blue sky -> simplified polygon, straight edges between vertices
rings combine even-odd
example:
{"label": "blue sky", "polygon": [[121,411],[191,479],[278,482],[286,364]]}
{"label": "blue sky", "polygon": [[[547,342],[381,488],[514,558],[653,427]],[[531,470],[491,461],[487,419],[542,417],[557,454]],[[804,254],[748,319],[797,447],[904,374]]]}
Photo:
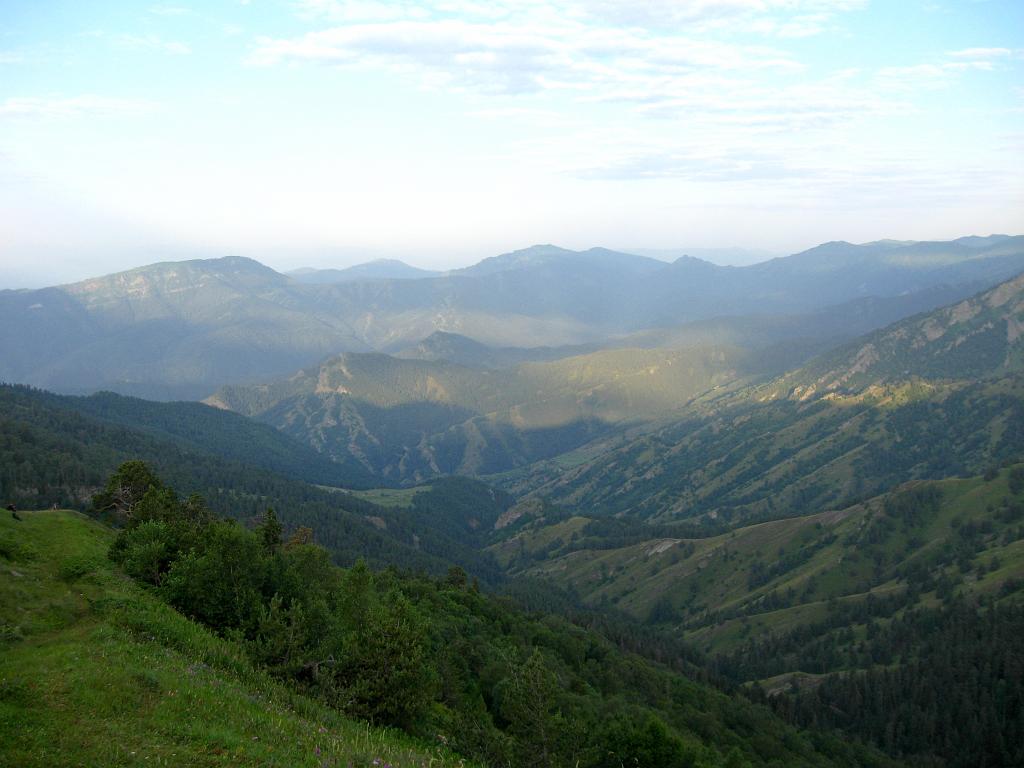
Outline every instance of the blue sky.
{"label": "blue sky", "polygon": [[449,267],[537,242],[639,249],[739,247],[789,253],[826,240],[931,239],[1024,230],[1024,8],[1020,0],[564,0],[441,0],[423,3],[354,1],[0,2],[0,287],[53,283],[165,259],[244,254],[276,267],[337,266],[392,255],[422,266]]}

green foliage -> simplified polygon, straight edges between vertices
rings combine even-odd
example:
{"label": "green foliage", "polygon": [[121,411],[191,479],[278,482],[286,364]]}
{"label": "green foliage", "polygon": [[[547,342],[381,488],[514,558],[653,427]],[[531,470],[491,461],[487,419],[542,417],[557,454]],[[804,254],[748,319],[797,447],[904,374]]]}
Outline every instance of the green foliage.
{"label": "green foliage", "polygon": [[[0,515],[0,540],[10,533],[37,554],[33,560],[14,563],[0,553],[0,765],[27,768],[80,765],[99,766],[185,765],[192,766],[316,766],[431,765],[441,768],[467,766],[466,760],[435,743],[347,719],[335,709],[256,669],[243,648],[186,618],[118,572],[104,556],[115,533],[74,512],[22,512],[22,523]],[[91,563],[90,571],[78,577],[71,590],[65,580],[68,563]]]}
{"label": "green foliage", "polygon": [[272,507],[265,512],[261,525],[258,530],[262,546],[267,553],[272,553],[278,550],[282,544],[283,527],[279,521]]}
{"label": "green foliage", "polygon": [[520,765],[546,768],[554,764],[558,751],[565,751],[565,746],[558,743],[566,737],[567,721],[557,709],[558,679],[539,649],[534,649],[523,664],[513,663],[509,665],[509,674],[497,692],[501,717],[510,724],[509,729],[516,741]]}
{"label": "green foliage", "polygon": [[[165,505],[159,516],[123,530],[111,552],[178,610],[243,645],[249,657],[276,676],[348,714],[431,737],[441,734],[452,747],[481,759],[516,766],[605,766],[609,746],[637,757],[662,756],[684,765],[717,766],[734,747],[753,765],[784,758],[794,765],[845,763],[858,749],[850,746],[820,754],[804,736],[785,727],[764,708],[721,694],[617,649],[609,642],[560,620],[532,616],[467,587],[465,573],[454,569],[444,581],[373,571],[361,560],[348,570],[337,569],[318,546],[299,543],[266,547],[266,523],[254,532],[228,521],[175,522],[175,496],[159,494]],[[153,550],[176,553],[167,566],[159,556],[144,558]],[[619,723],[611,736],[604,732],[608,722]],[[766,734],[755,741],[748,736],[755,732]]]}
{"label": "green foliage", "polygon": [[427,660],[427,623],[404,595],[395,590],[382,594],[368,594],[367,605],[359,612],[360,620],[354,624],[349,620],[340,639],[340,653],[342,660],[326,679],[319,678],[316,683],[323,685],[326,681],[331,688],[330,699],[341,705],[348,712],[376,723],[386,723],[408,728],[419,725],[435,695],[436,674]]}
{"label": "green foliage", "polygon": [[858,651],[870,666],[865,671],[829,675],[813,687],[779,695],[773,702],[777,710],[810,727],[839,727],[872,740],[891,754],[914,756],[918,761],[937,760],[953,768],[981,765],[1020,765],[1024,759],[1024,605],[978,607],[963,601],[945,609],[916,609],[874,629]]}
{"label": "green foliage", "polygon": [[1012,494],[1019,495],[1024,493],[1024,466],[1019,466],[1011,469],[1008,478],[1008,488]]}
{"label": "green foliage", "polygon": [[112,549],[112,558],[118,562],[128,575],[154,585],[160,584],[176,553],[177,547],[170,524],[156,520],[147,520],[131,530],[124,531]]}
{"label": "green foliage", "polygon": [[59,398],[59,402],[88,417],[109,425],[140,431],[158,440],[173,443],[181,449],[213,454],[225,460],[239,462],[312,483],[353,487],[365,487],[377,484],[369,473],[349,456],[333,461],[307,446],[292,439],[278,430],[232,412],[195,402],[154,402],[107,392],[101,392],[90,396],[78,398],[71,397]]}
{"label": "green foliage", "polygon": [[509,484],[522,492],[544,488],[549,501],[599,517],[622,515],[661,524],[687,519],[715,525],[780,519],[848,505],[886,491],[912,479],[931,479],[980,473],[993,464],[1016,461],[1024,452],[1024,375],[1014,374],[992,381],[928,384],[906,383],[840,398],[802,400],[786,398],[765,388],[751,388],[732,395],[706,398],[683,411],[677,421],[609,450],[564,473],[553,472],[551,465],[536,466],[532,475],[512,479]]}
{"label": "green foliage", "polygon": [[258,539],[239,525],[217,521],[203,530],[197,547],[185,552],[172,562],[161,588],[161,594],[173,605],[183,612],[221,631],[232,629],[249,630],[261,604],[266,580],[265,555]]}
{"label": "green foliage", "polygon": [[161,483],[146,464],[139,460],[126,461],[111,475],[103,489],[93,497],[93,506],[96,511],[102,513],[110,512],[124,520],[134,520],[136,516],[136,508],[145,502],[149,504],[138,512],[143,518],[155,515],[158,509],[165,501],[160,491],[166,492]]}
{"label": "green foliage", "polygon": [[[452,561],[460,564],[488,583],[501,581],[501,573],[492,559],[458,536],[477,515],[498,515],[493,510],[505,504],[505,496],[481,483],[453,478],[447,484],[453,491],[462,481],[478,488],[464,495],[467,505],[452,506],[453,525],[445,527],[441,506],[435,499],[423,514],[381,508],[343,492],[334,492],[186,446],[180,442],[96,419],[77,410],[83,398],[61,397],[23,387],[0,386],[0,497],[22,508],[62,507],[86,510],[95,491],[103,491],[98,498],[98,507],[107,507],[106,518],[123,524],[128,518],[117,511],[113,496],[121,486],[106,488],[113,472],[127,461],[142,461],[178,490],[191,495],[180,504],[200,515],[207,505],[214,514],[246,521],[257,519],[269,506],[279,511],[286,538],[299,528],[315,529],[318,542],[328,548],[339,563],[351,563],[362,556],[378,567],[393,563],[443,575]],[[384,521],[384,528],[367,521],[370,517]],[[150,478],[141,478],[140,491]],[[154,504],[159,511],[166,499]]]}
{"label": "green foliage", "polygon": [[[609,726],[605,733],[600,749],[601,756],[594,768],[622,768],[646,766],[657,766],[665,768],[690,768],[695,765],[696,757],[681,740],[671,734],[663,722],[652,717],[644,723],[620,722]],[[725,766],[731,765],[727,757]],[[729,754],[739,755],[738,751]]]}

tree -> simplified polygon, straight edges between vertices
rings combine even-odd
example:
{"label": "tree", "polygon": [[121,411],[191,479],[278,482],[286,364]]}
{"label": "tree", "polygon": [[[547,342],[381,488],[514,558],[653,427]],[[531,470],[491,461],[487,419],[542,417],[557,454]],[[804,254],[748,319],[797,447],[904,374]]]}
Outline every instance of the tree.
{"label": "tree", "polygon": [[454,589],[463,590],[467,587],[468,576],[464,569],[458,566],[452,565],[448,570],[446,580],[446,584]]}
{"label": "tree", "polygon": [[375,591],[366,610],[362,611],[362,620],[345,635],[340,663],[334,678],[335,688],[334,697],[348,713],[375,723],[408,728],[418,722],[434,697],[436,686],[435,672],[428,659],[427,624],[408,600],[399,591],[392,591],[380,598],[376,597]]}
{"label": "tree", "polygon": [[268,507],[263,517],[262,524],[259,526],[258,531],[264,550],[268,553],[272,553],[277,551],[281,548],[283,528],[277,517],[273,507]]}
{"label": "tree", "polygon": [[218,522],[206,528],[198,545],[174,561],[162,584],[161,589],[168,602],[188,614],[218,630],[250,627],[257,621],[266,574],[266,559],[258,539],[242,527],[223,522]]}
{"label": "tree", "polygon": [[558,681],[556,676],[548,667],[540,650],[535,648],[524,664],[511,664],[509,677],[504,682],[501,701],[501,714],[510,724],[510,732],[516,736],[519,743],[521,765],[543,768],[556,764],[561,717],[557,710]]}
{"label": "tree", "polygon": [[137,460],[125,461],[110,477],[104,489],[93,497],[93,509],[97,512],[112,512],[123,521],[131,524],[134,520],[134,513],[138,505],[150,489],[163,489],[163,484],[143,461]]}
{"label": "tree", "polygon": [[626,766],[657,766],[661,768],[689,768],[695,764],[695,755],[679,738],[671,733],[663,722],[652,715],[642,724],[632,720],[614,723],[607,728],[600,743],[599,754],[593,768],[622,768]]}

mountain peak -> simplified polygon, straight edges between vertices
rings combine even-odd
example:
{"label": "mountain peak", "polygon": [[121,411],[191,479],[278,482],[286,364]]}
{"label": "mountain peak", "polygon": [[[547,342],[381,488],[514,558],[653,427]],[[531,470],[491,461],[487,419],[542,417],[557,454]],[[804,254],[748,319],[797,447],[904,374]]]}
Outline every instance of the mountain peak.
{"label": "mountain peak", "polygon": [[664,262],[649,257],[621,252],[601,247],[593,247],[584,251],[576,251],[549,244],[538,244],[526,248],[487,258],[472,266],[457,272],[477,276],[541,266],[549,266],[557,264],[625,267],[642,273],[655,271],[665,266]]}
{"label": "mountain peak", "polygon": [[441,272],[417,268],[397,259],[387,258],[380,258],[341,269],[299,269],[288,273],[289,277],[301,283],[314,284],[326,284],[378,280],[403,280],[427,278],[441,276]]}

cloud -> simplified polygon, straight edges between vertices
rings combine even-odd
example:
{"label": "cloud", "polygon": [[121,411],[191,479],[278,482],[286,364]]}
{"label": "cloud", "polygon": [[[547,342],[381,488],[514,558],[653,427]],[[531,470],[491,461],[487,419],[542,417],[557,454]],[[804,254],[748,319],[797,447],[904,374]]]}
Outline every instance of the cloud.
{"label": "cloud", "polygon": [[691,34],[709,29],[743,25],[750,31],[783,36],[804,36],[824,31],[827,21],[837,14],[863,8],[868,0],[649,0],[643,3],[632,0],[498,0],[483,3],[476,0],[435,0],[431,2],[411,2],[407,0],[299,0],[297,7],[304,18],[326,20],[333,23],[360,23],[407,20],[472,19],[494,21],[531,21],[535,23],[550,23],[565,20],[622,28],[664,32],[686,32]]}
{"label": "cloud", "polygon": [[569,89],[584,91],[650,84],[657,78],[665,84],[699,70],[754,71],[767,69],[797,71],[802,65],[784,51],[774,48],[596,28],[564,19],[557,25],[528,25],[508,22],[478,23],[452,19],[426,22],[405,20],[388,23],[356,24],[334,27],[290,39],[260,39],[249,61],[262,66],[288,62],[317,62],[341,66],[374,66],[424,75],[424,82],[485,92],[510,94]]}
{"label": "cloud", "polygon": [[0,102],[0,119],[9,118],[70,118],[85,115],[105,115],[148,112],[156,109],[156,104],[147,101],[104,97],[93,95],[83,95],[74,97],[10,97]]}
{"label": "cloud", "polygon": [[877,72],[877,81],[882,88],[900,91],[935,90],[947,87],[955,82],[960,75],[970,72],[991,72],[1006,66],[1001,60],[1014,56],[1014,52],[1008,48],[988,47],[976,47],[947,52],[946,59],[905,66],[884,67]]}
{"label": "cloud", "polygon": [[753,153],[708,155],[690,151],[663,153],[644,153],[620,159],[608,164],[574,170],[572,175],[582,179],[603,180],[682,179],[694,182],[741,182],[771,179],[775,180],[804,178],[809,174],[779,157]]}
{"label": "cloud", "polygon": [[1012,50],[1004,48],[969,48],[961,50],[948,52],[949,57],[968,59],[985,59],[987,60],[999,58],[1008,57],[1012,55]]}
{"label": "cloud", "polygon": [[700,29],[741,25],[752,31],[773,35],[796,37],[817,34],[827,28],[827,22],[836,14],[860,9],[866,5],[865,0],[690,0],[682,2],[678,0],[650,0],[641,4],[630,0],[584,0],[577,4],[594,16],[607,19],[616,23],[647,28],[663,28],[684,25],[692,29]]}
{"label": "cloud", "polygon": [[188,8],[178,6],[160,5],[154,5],[149,8],[149,12],[155,15],[166,16],[181,16],[190,14],[192,11]]}
{"label": "cloud", "polygon": [[152,34],[139,36],[124,34],[116,37],[115,41],[117,45],[128,49],[144,51],[157,51],[177,55],[186,55],[191,53],[191,49],[187,44],[176,41],[167,41],[156,35]]}

